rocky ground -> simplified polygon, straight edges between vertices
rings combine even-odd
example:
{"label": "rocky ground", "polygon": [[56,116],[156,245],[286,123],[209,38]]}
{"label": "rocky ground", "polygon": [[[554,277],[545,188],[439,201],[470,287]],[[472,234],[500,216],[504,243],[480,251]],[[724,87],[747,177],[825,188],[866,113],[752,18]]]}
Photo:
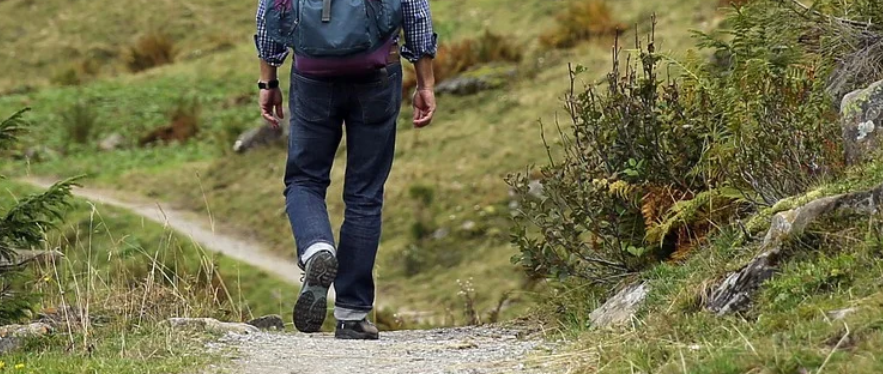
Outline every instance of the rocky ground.
{"label": "rocky ground", "polygon": [[219,342],[211,344],[211,348],[230,355],[231,363],[210,368],[208,372],[239,374],[313,374],[485,374],[508,373],[549,373],[558,372],[548,360],[544,360],[555,347],[536,334],[528,335],[523,330],[500,327],[465,327],[418,331],[403,331],[382,333],[380,341],[348,341],[334,339],[332,334],[269,333],[229,334]]}

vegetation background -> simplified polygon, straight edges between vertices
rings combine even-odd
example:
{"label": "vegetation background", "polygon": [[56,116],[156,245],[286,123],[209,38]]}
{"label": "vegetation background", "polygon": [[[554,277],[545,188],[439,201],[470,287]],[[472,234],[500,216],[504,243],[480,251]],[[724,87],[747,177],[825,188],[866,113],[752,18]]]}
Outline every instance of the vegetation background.
{"label": "vegetation background", "polygon": [[[809,11],[789,1],[522,0],[515,7],[503,0],[431,0],[442,48],[435,65],[440,81],[460,77],[482,78],[492,88],[472,94],[440,96],[438,117],[430,129],[413,130],[403,110],[394,172],[388,186],[382,247],[377,270],[381,321],[387,329],[487,323],[527,316],[574,341],[573,352],[560,359],[577,372],[877,372],[881,342],[879,217],[825,222],[793,245],[795,254],[763,289],[754,309],[743,315],[720,318],[701,310],[700,291],[757,253],[753,237],[765,230],[770,216],[812,196],[870,188],[883,181],[877,162],[847,168],[842,162],[836,98],[880,78],[878,25],[882,25],[879,0],[817,1]],[[231,146],[242,131],[261,126],[253,84],[257,62],[252,38],[255,3],[211,0],[128,2],[124,8],[105,0],[82,2],[4,0],[0,6],[0,102],[0,119],[31,106],[20,125],[27,129],[3,156],[0,207],[9,212],[37,191],[16,180],[30,175],[64,180],[80,175],[75,182],[165,202],[203,215],[222,231],[261,242],[277,254],[292,256],[292,241],[282,207],[283,143],[238,155]],[[241,321],[273,312],[286,315],[297,289],[256,269],[210,253],[181,235],[118,210],[70,199],[63,218],[50,215],[29,247],[62,251],[66,257],[56,266],[38,265],[8,283],[22,295],[38,295],[26,302],[32,314],[0,316],[1,322],[15,322],[67,306],[86,309],[104,323],[84,323],[60,337],[40,341],[0,363],[22,363],[35,372],[143,371],[148,364],[160,371],[182,371],[205,362],[185,358],[206,337],[170,335],[156,324],[169,316],[208,316]],[[623,285],[645,279],[655,291],[640,310],[638,322],[624,329],[598,329],[588,314]],[[337,223],[342,215],[341,184],[331,186],[329,206]],[[842,323],[828,319],[826,311],[860,305],[863,309]],[[332,179],[341,180],[346,157],[339,157]]]}

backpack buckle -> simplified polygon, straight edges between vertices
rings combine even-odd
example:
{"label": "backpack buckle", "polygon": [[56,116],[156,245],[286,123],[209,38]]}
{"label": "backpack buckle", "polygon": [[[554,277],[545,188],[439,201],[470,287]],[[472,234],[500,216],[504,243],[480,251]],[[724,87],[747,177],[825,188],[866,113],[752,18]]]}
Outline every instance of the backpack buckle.
{"label": "backpack buckle", "polygon": [[331,20],[331,4],[332,0],[323,0],[323,6],[322,17],[321,19],[323,23],[329,23]]}

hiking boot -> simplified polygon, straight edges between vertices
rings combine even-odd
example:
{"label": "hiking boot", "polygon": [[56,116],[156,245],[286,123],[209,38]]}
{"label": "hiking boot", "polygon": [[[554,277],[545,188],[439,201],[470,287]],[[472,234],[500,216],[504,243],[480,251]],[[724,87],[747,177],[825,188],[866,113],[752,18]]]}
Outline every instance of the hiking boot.
{"label": "hiking boot", "polygon": [[324,322],[327,311],[327,297],[328,291],[335,279],[338,268],[338,262],[334,254],[328,251],[321,251],[310,258],[306,263],[303,284],[299,296],[294,308],[293,318],[295,326],[299,331],[306,333],[319,332]]}
{"label": "hiking boot", "polygon": [[366,319],[358,321],[338,321],[335,333],[335,338],[339,339],[362,340],[375,340],[379,339],[379,331],[375,325]]}

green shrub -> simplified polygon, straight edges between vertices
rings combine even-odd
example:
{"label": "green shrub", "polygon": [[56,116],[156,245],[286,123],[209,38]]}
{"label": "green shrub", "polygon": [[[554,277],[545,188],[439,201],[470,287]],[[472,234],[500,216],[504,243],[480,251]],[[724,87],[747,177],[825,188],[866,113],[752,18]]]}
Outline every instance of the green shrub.
{"label": "green shrub", "polygon": [[[18,267],[4,265],[5,262],[13,265],[17,250],[38,246],[44,237],[44,230],[52,226],[53,222],[61,218],[61,214],[67,205],[66,201],[70,196],[70,189],[73,184],[73,179],[55,185],[42,194],[23,198],[11,207],[0,207],[0,325],[20,321],[30,309],[35,297],[25,289],[29,277]],[[9,146],[28,124],[23,117],[25,109],[0,122],[0,151]]]}
{"label": "green shrub", "polygon": [[[699,45],[729,55],[727,65],[689,58],[686,62],[671,61],[681,70],[680,77],[672,73],[664,82],[657,74],[665,58],[656,53],[652,30],[647,46],[636,46],[640,54],[622,65],[618,47],[614,48],[613,67],[606,80],[603,94],[593,85],[581,91],[571,90],[565,100],[572,124],[564,139],[560,158],[550,157],[550,165],[542,168],[543,196],[538,198],[530,194],[532,180],[526,174],[511,176],[509,182],[521,199],[522,210],[516,215],[512,241],[522,250],[517,259],[531,275],[560,278],[577,277],[601,284],[614,282],[659,260],[684,258],[717,226],[728,223],[732,218],[800,192],[833,176],[840,167],[841,150],[833,140],[840,136],[832,106],[821,83],[825,65],[799,46],[795,33],[779,29],[784,18],[799,24],[798,16],[771,2],[756,0],[732,11],[727,41],[703,34]],[[572,88],[585,68],[577,67],[571,70]]]}

